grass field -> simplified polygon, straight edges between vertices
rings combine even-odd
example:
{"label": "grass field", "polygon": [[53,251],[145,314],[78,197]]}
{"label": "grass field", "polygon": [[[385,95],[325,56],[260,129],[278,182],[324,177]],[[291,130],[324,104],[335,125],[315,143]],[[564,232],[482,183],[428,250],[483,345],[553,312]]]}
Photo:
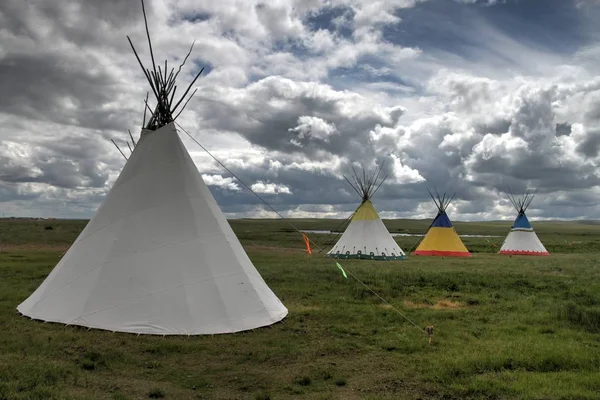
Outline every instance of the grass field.
{"label": "grass field", "polygon": [[[35,290],[84,226],[86,221],[0,220],[0,399],[284,399],[293,398],[322,399],[600,399],[600,224],[568,222],[539,222],[533,224],[552,257],[511,257],[495,255],[511,222],[455,223],[460,234],[496,235],[501,237],[463,239],[474,257],[467,259],[416,257],[396,262],[342,261],[342,265],[421,327],[433,324],[436,332],[430,345],[426,336],[354,279],[345,280],[333,262],[321,254],[303,255],[304,241],[286,222],[269,220],[235,220],[231,223],[259,272],[291,312],[280,324],[239,334],[189,337],[158,337],[104,332],[35,321],[19,316],[14,308]],[[385,221],[391,232],[424,233],[430,221]],[[335,229],[341,221],[319,220],[292,220],[298,229]],[[398,237],[398,241],[405,252],[416,245],[417,237]],[[312,240],[323,247],[333,236],[311,235]]]}

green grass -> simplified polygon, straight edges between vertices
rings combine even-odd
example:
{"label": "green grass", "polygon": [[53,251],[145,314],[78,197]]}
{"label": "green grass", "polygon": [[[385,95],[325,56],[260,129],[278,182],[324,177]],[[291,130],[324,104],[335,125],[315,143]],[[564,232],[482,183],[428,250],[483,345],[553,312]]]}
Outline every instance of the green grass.
{"label": "green grass", "polygon": [[[177,399],[292,399],[597,399],[600,388],[600,262],[596,254],[600,245],[600,225],[570,222],[543,222],[533,224],[552,257],[508,257],[495,254],[503,238],[469,238],[464,241],[474,255],[471,259],[416,257],[396,262],[342,261],[342,265],[420,326],[434,325],[435,331],[431,346],[423,334],[354,279],[344,279],[332,260],[315,253],[312,257],[302,256],[303,240],[283,221],[232,220],[232,225],[262,276],[291,312],[281,323],[252,331],[229,335],[185,337],[136,336],[39,322],[18,315],[15,309],[47,276],[63,252],[85,225],[85,221],[48,221],[0,220],[0,399],[123,399],[154,398]],[[504,235],[511,223],[456,223],[459,233]],[[423,232],[431,221],[385,221],[391,231]],[[341,221],[293,220],[300,229],[333,229]],[[414,246],[417,237],[397,238],[404,249]],[[332,238],[325,235],[309,235],[318,245]]]}

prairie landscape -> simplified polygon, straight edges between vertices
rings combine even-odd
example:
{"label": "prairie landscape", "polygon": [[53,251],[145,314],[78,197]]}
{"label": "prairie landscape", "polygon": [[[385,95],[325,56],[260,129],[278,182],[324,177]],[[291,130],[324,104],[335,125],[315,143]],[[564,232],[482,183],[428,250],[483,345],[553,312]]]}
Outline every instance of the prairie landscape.
{"label": "prairie landscape", "polygon": [[[302,230],[335,230],[341,220],[230,220],[231,225],[264,279],[290,311],[282,322],[266,328],[226,335],[178,337],[160,337],[108,332],[31,320],[16,313],[16,306],[37,288],[88,221],[5,219],[0,221],[0,399],[291,399],[596,399],[600,390],[600,225],[592,222],[536,222],[532,223],[551,257],[504,256],[496,254],[511,222],[455,222],[459,234],[488,237],[462,237],[473,258],[410,257],[405,261],[340,260],[349,277],[345,279],[333,260],[323,256],[336,235],[308,233],[314,243],[312,256],[307,255],[302,237],[288,222]],[[431,220],[384,220],[391,233],[424,234]],[[416,246],[419,236],[399,236],[395,238],[406,253]],[[432,342],[419,328],[434,325]],[[370,291],[368,287],[387,301],[388,305]],[[414,327],[401,313],[419,326]]]}

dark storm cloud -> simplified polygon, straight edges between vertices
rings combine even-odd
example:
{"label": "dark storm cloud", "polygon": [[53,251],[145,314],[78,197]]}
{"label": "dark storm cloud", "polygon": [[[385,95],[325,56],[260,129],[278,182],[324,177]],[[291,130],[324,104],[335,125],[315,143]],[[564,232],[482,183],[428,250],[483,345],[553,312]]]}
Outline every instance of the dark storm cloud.
{"label": "dark storm cloud", "polygon": [[[236,93],[211,93],[205,89],[200,114],[204,123],[216,129],[240,133],[251,142],[268,149],[286,152],[302,152],[317,158],[324,152],[358,158],[373,151],[367,142],[369,131],[378,124],[383,125],[391,125],[402,113],[400,109],[377,110],[377,105],[358,95],[335,91],[326,85],[306,82],[296,82],[279,77],[270,77],[252,84]],[[298,140],[298,132],[293,129],[299,126],[299,119],[304,116],[321,119],[324,123],[333,125],[338,133],[329,135],[327,140]],[[294,144],[294,140],[301,145]]]}
{"label": "dark storm cloud", "polygon": [[[33,141],[34,145],[21,146],[15,143],[3,143],[3,148],[0,152],[0,181],[10,183],[42,183],[60,188],[71,189],[83,187],[90,188],[103,188],[108,181],[109,173],[103,160],[115,160],[116,155],[106,153],[106,147],[92,137],[72,137],[63,137],[58,140],[41,140]],[[16,152],[10,149],[18,149]]]}
{"label": "dark storm cloud", "polygon": [[[123,53],[134,60],[125,36],[128,32],[133,34],[133,40],[139,42],[143,38],[141,4],[135,1],[125,0],[95,1],[30,1],[8,0],[0,3],[0,39],[3,43],[3,50],[0,54],[0,85],[9,96],[3,96],[0,100],[0,111],[30,119],[47,120],[67,125],[122,130],[132,118],[126,105],[114,103],[128,88],[112,61]],[[152,18],[152,1],[147,1],[147,10]]]}
{"label": "dark storm cloud", "polygon": [[104,190],[92,191],[88,190],[75,192],[69,189],[54,188],[49,186],[44,186],[32,187],[31,185],[13,184],[0,181],[0,205],[3,216],[39,217],[40,216],[62,218],[90,218],[90,212],[98,206],[105,196]]}
{"label": "dark storm cloud", "polygon": [[579,162],[567,160],[561,152],[556,149],[537,149],[533,148],[523,149],[500,150],[492,155],[480,152],[471,156],[468,166],[474,178],[474,183],[501,190],[505,190],[508,185],[512,187],[523,187],[528,182],[544,192],[549,192],[561,189],[581,189],[600,184],[600,178],[596,174],[596,168],[592,165],[586,165]]}
{"label": "dark storm cloud", "polygon": [[26,166],[22,164],[17,164],[14,159],[11,158],[4,155],[0,155],[0,182],[14,183],[23,182],[28,182],[34,179],[33,172],[29,166]]}
{"label": "dark storm cloud", "polygon": [[30,201],[34,200],[39,199],[41,194],[40,192],[36,192],[24,190],[18,185],[12,182],[5,182],[0,180],[0,203],[5,203],[17,200],[20,201]]}
{"label": "dark storm cloud", "polygon": [[0,101],[0,111],[32,119],[43,119],[68,125],[77,125],[102,129],[119,129],[127,123],[117,110],[109,110],[103,111],[101,105],[113,101],[114,87],[117,83],[116,79],[104,71],[91,71],[85,68],[80,57],[70,57],[66,54],[39,54],[35,55],[20,55],[8,56],[0,60],[0,86],[11,96],[1,96]]}
{"label": "dark storm cloud", "polygon": [[593,158],[597,157],[600,151],[600,129],[592,129],[587,131],[584,139],[579,143],[577,147],[577,151],[583,154],[587,157]]}
{"label": "dark storm cloud", "polygon": [[[451,141],[442,147],[447,153],[457,149],[461,160],[455,171],[465,176],[471,185],[504,191],[509,186],[524,190],[529,184],[546,193],[562,189],[580,189],[598,185],[597,162],[593,159],[588,164],[571,152],[573,142],[575,151],[586,152],[589,158],[595,158],[597,154],[596,130],[584,130],[584,134],[572,131],[572,123],[566,124],[557,122],[559,113],[574,109],[567,106],[571,101],[570,96],[584,96],[596,89],[582,87],[569,89],[560,82],[542,84],[523,82],[518,87],[511,88],[492,80],[475,77],[465,74],[459,75],[447,73],[434,78],[432,88],[439,90],[451,105],[450,110],[466,118],[465,123],[447,127],[454,134],[464,135],[458,141]],[[598,120],[580,112],[576,118],[584,117],[586,125],[592,127],[597,125]],[[463,134],[471,125],[476,134]],[[429,179],[428,173],[419,169],[423,176]],[[584,107],[593,108],[593,104]],[[469,101],[470,96],[476,101]]]}
{"label": "dark storm cloud", "polygon": [[540,157],[537,157],[505,170],[499,170],[489,174],[480,173],[480,182],[485,179],[488,187],[495,187],[499,189],[505,189],[507,185],[524,188],[527,186],[532,186],[538,188],[541,192],[548,193],[556,190],[583,189],[593,186],[596,186],[600,183],[600,179],[595,175],[595,170],[589,167],[584,170],[577,168],[573,166],[569,169],[552,165],[545,166],[535,164],[536,159],[540,161]]}
{"label": "dark storm cloud", "polygon": [[[249,186],[260,181],[284,185],[291,190],[292,194],[280,194],[258,193],[274,207],[282,205],[287,207],[305,204],[338,204],[351,203],[357,201],[357,196],[346,182],[337,178],[330,173],[318,169],[310,170],[300,170],[291,168],[274,170],[266,163],[247,168],[242,173],[232,171]],[[237,204],[256,205],[263,203],[245,188],[234,192],[213,187],[213,192],[218,200],[220,205],[233,207]],[[286,156],[282,155],[278,158],[285,163]]]}
{"label": "dark storm cloud", "polygon": [[564,207],[583,207],[596,206],[598,203],[597,195],[591,191],[586,190],[570,193],[559,192],[552,196],[536,196],[534,202],[539,206]]}
{"label": "dark storm cloud", "polygon": [[[399,127],[382,136],[377,142],[376,146],[380,155],[397,152],[403,155],[405,164],[409,167],[418,171],[425,181],[420,184],[422,196],[426,196],[425,187],[437,187],[443,190],[449,186],[462,184],[458,176],[462,168],[463,157],[470,153],[474,139],[461,141],[460,146],[449,148],[440,148],[441,144],[447,136],[453,135],[457,129],[454,125],[458,121],[452,116],[430,118],[420,121],[417,127]],[[400,139],[404,137],[410,137],[410,139]]]}
{"label": "dark storm cloud", "polygon": [[561,136],[568,135],[571,133],[571,124],[567,123],[557,123],[555,128],[556,134],[557,136]]}
{"label": "dark storm cloud", "polygon": [[[142,17],[140,3],[135,1],[32,1],[9,0],[0,2],[0,84],[4,94],[0,100],[0,116],[4,121],[0,136],[0,200],[4,209],[20,215],[83,215],[88,215],[102,198],[112,169],[121,166],[118,156],[107,152],[107,141],[112,129],[123,133],[139,119],[139,109],[135,110],[135,120],[127,103],[120,102],[132,84],[126,81],[114,61],[124,52],[131,56],[125,34],[132,30],[134,41],[143,38],[143,31],[139,29]],[[147,2],[149,14],[153,12],[152,2]]]}
{"label": "dark storm cloud", "polygon": [[[238,177],[248,184],[267,179],[290,188],[292,194],[258,194],[273,207],[280,211],[289,210],[299,206],[305,211],[327,205],[334,205],[336,210],[341,213],[352,213],[360,202],[360,197],[345,180],[325,169],[316,168],[312,170],[282,169],[275,171],[266,163],[246,169]],[[393,183],[394,172],[390,170],[391,162],[387,157],[377,157],[376,162],[386,161],[380,179],[387,174],[393,179],[386,180],[376,193],[375,200],[379,211],[399,211],[408,212],[416,209],[420,201],[429,201],[428,189],[434,189],[433,181],[411,183],[400,185]],[[211,186],[211,190],[219,203],[226,212],[239,213],[252,210],[256,207],[264,207],[263,203],[246,189],[235,192]],[[441,192],[456,193],[456,199],[479,201],[483,197],[471,186],[455,180],[450,184],[441,180],[437,181],[437,189]],[[347,161],[340,169],[350,179],[353,171]],[[283,154],[277,157],[285,165],[293,164],[293,160]],[[371,168],[367,165],[367,174],[373,173],[374,164],[370,164]],[[363,171],[359,166],[356,170],[361,175]]]}
{"label": "dark storm cloud", "polygon": [[[312,161],[340,158],[338,172],[349,175],[351,161],[358,161],[368,168],[385,161],[385,172],[393,178],[400,173],[394,170],[394,160],[399,157],[404,165],[418,172],[425,180],[396,183],[392,179],[378,191],[379,209],[389,211],[407,211],[416,209],[395,199],[411,199],[417,202],[428,201],[427,188],[437,188],[440,192],[455,193],[457,199],[475,205],[470,208],[462,204],[458,211],[465,214],[476,214],[491,210],[499,193],[504,193],[509,186],[516,191],[523,191],[532,184],[545,193],[563,189],[581,189],[600,184],[593,165],[573,159],[554,143],[556,126],[554,104],[559,95],[556,87],[538,88],[527,84],[520,88],[508,104],[511,108],[494,115],[494,105],[505,93],[496,82],[466,76],[442,87],[451,93],[453,108],[460,112],[420,120],[409,126],[393,126],[392,112],[387,110],[388,120],[371,110],[365,114],[365,126],[341,128],[340,118],[354,122],[349,115],[340,113],[330,100],[332,93],[314,90],[307,97],[304,90],[274,78],[254,84],[230,97],[238,101],[231,108],[243,101],[243,109],[250,110],[234,125],[227,125],[227,129],[238,132],[252,142],[279,151],[290,151],[304,154]],[[333,204],[351,209],[358,199],[344,181],[330,174],[319,175],[308,171],[279,171],[269,176],[267,164],[258,173],[249,175],[252,182],[265,176],[291,189],[292,195],[267,195],[273,204],[282,208],[310,204]],[[337,128],[340,142],[351,142],[341,146],[327,146],[335,141],[319,143],[318,148],[309,148],[315,141],[304,143],[302,149],[290,145],[290,128],[299,114],[316,115]],[[258,205],[259,201],[241,193],[239,202]],[[285,164],[287,159],[281,154],[276,157]],[[236,210],[235,205],[227,202],[228,210]],[[488,104],[490,112],[480,108],[482,104]],[[471,114],[476,104],[479,114]]]}

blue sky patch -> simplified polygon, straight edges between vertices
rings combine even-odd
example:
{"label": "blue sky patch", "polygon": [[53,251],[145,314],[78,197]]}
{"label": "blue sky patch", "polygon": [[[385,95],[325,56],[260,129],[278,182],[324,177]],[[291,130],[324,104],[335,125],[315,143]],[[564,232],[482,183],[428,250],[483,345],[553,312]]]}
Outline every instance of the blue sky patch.
{"label": "blue sky patch", "polygon": [[467,59],[481,56],[481,48],[494,55],[493,44],[485,40],[495,33],[484,31],[493,30],[514,40],[542,49],[562,54],[573,52],[589,40],[589,33],[583,29],[586,18],[584,11],[576,7],[574,2],[569,0],[545,0],[523,1],[510,0],[487,7],[480,4],[462,4],[450,1],[431,1],[420,3],[412,8],[398,10],[397,15],[403,21],[384,29],[384,38],[395,44],[412,47],[417,46],[425,50],[440,50],[456,54]]}

